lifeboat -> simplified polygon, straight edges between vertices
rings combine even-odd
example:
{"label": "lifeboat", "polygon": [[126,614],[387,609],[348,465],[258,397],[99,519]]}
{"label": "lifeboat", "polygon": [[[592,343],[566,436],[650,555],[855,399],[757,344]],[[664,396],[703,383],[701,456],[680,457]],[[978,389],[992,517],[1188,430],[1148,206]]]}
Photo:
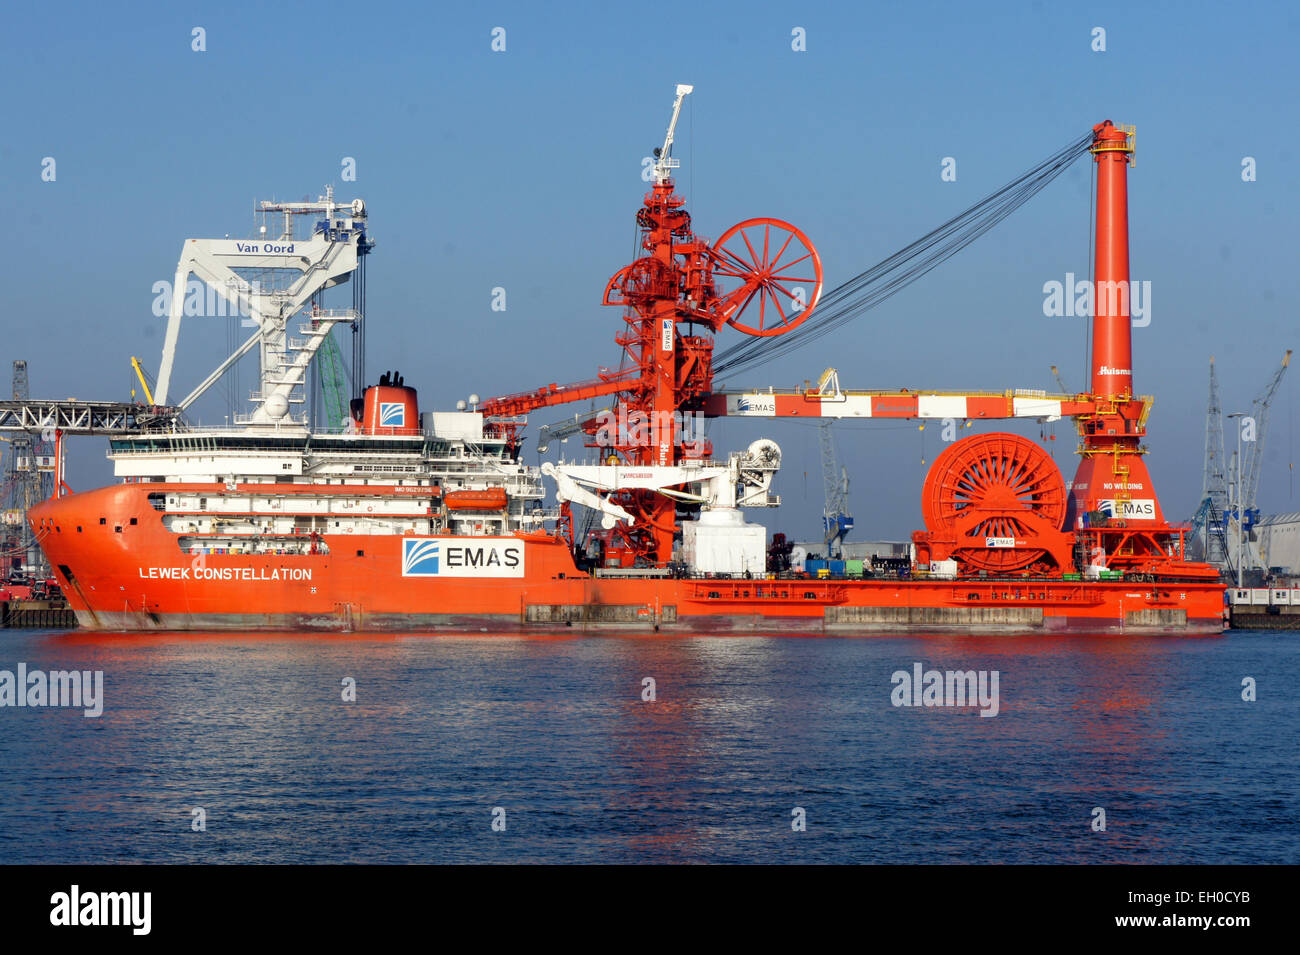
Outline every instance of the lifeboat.
{"label": "lifeboat", "polygon": [[501,511],[507,507],[507,495],[503,487],[479,490],[463,490],[447,492],[444,496],[445,505],[448,511]]}

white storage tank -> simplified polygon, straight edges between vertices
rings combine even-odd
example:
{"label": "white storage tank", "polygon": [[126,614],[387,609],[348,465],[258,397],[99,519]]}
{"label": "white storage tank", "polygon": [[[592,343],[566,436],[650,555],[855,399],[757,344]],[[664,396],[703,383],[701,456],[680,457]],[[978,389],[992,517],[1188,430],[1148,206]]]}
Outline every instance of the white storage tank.
{"label": "white storage tank", "polygon": [[687,564],[693,572],[763,575],[766,571],[766,528],[762,525],[747,523],[737,509],[718,508],[701,512],[699,520],[683,522],[682,554]]}

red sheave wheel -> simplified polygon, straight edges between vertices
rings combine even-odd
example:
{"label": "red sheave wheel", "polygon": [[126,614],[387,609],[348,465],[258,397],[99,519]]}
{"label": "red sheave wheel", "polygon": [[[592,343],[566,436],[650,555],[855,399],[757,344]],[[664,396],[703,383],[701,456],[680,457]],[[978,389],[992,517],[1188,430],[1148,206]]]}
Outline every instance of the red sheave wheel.
{"label": "red sheave wheel", "polygon": [[720,293],[718,312],[721,319],[741,331],[754,336],[774,336],[790,331],[806,320],[816,307],[822,287],[822,267],[817,251],[805,234],[791,224],[772,218],[753,218],[740,223],[728,230],[709,250],[713,259],[713,274]]}

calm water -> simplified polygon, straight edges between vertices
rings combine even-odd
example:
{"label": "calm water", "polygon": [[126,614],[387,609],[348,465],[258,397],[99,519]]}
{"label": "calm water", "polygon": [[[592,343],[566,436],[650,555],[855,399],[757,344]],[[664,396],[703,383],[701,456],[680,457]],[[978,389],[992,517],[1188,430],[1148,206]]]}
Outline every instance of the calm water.
{"label": "calm water", "polygon": [[[1236,632],[1224,638],[794,638],[609,636],[556,639],[500,637],[112,636],[0,630],[0,669],[102,669],[106,711],[96,720],[65,709],[0,709],[0,862],[296,862],[455,861],[730,862],[1296,862],[1300,857],[1299,635]],[[982,719],[973,709],[894,708],[890,675],[919,661],[929,668],[999,670],[1001,713]],[[1241,680],[1258,681],[1258,702],[1241,701]],[[191,832],[192,808],[206,809],[207,832]],[[807,832],[791,831],[791,809],[807,811]],[[1107,832],[1089,830],[1096,806],[1107,811]],[[341,700],[344,677],[357,680],[357,702]],[[656,680],[657,701],[640,701],[644,677]],[[493,807],[505,808],[506,832],[491,831]]]}

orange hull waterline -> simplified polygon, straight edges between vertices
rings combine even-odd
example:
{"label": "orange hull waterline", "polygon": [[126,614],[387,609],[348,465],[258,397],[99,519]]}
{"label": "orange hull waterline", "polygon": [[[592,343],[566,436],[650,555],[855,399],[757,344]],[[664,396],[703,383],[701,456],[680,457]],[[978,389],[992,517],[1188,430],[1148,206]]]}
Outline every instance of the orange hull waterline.
{"label": "orange hull waterline", "polygon": [[[959,399],[978,418],[1050,415],[1047,398],[883,396],[807,395],[725,395],[712,392],[712,335],[729,326],[755,336],[783,334],[808,318],[820,295],[821,265],[806,235],[775,219],[747,219],[711,247],[697,238],[669,177],[672,125],[638,220],[645,256],[610,279],[604,302],[624,307],[625,370],[572,386],[555,385],[421,417],[415,390],[387,375],[355,401],[343,433],[310,433],[273,391],[287,344],[265,332],[262,404],[242,428],[145,430],[110,442],[119,485],[58,496],[29,510],[28,518],[82,627],[99,630],[565,631],[596,628],[689,632],[929,633],[1048,632],[1214,634],[1223,632],[1223,586],[1215,568],[1184,559],[1185,531],[1166,523],[1142,455],[1149,399],[1134,396],[1128,308],[1099,313],[1094,327],[1092,392],[1052,406],[1079,425],[1081,463],[1069,486],[1043,449],[1016,434],[983,434],[958,441],[937,458],[922,492],[926,530],[913,533],[910,565],[856,577],[807,574],[740,509],[771,507],[781,449],[766,438],[724,460],[712,460],[712,445],[664,426],[638,433],[639,424],[728,414],[922,417]],[[1126,176],[1132,141],[1109,121],[1094,128],[1093,157],[1098,164],[1097,283],[1128,283]],[[599,397],[613,402],[614,419],[574,420],[596,450],[594,465],[522,463],[518,430],[530,410]],[[335,204],[331,193],[305,255],[336,241],[367,252],[363,203]],[[752,313],[794,280],[813,283],[799,310]],[[344,315],[316,311],[303,331],[310,348]],[[574,504],[600,517],[601,530],[577,533]],[[242,248],[213,244],[214,255],[237,256]]]}
{"label": "orange hull waterline", "polygon": [[[489,629],[493,631],[612,626],[689,631],[993,632],[1034,631],[1219,633],[1222,629],[1222,587],[1203,581],[1145,583],[1024,578],[961,580],[598,578],[579,571],[564,541],[548,533],[485,537],[347,534],[328,538],[329,553],[185,553],[148,496],[177,492],[223,495],[225,486],[125,484],[52,500],[35,508],[31,515],[81,626],[93,629],[122,630],[308,629],[359,630]],[[403,552],[432,541],[441,546],[422,565]],[[261,490],[257,485],[240,486],[235,493]]]}

